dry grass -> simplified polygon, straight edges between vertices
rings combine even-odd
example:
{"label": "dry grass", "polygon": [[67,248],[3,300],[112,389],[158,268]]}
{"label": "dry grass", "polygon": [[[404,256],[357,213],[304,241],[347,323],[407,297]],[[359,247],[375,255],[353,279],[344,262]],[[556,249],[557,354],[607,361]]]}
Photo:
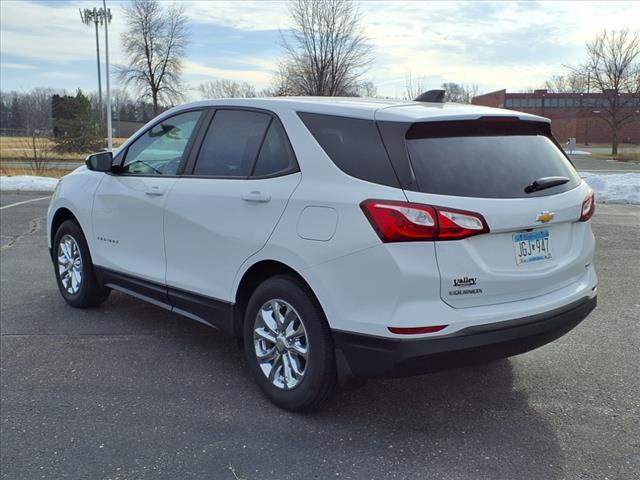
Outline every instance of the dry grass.
{"label": "dry grass", "polygon": [[[14,176],[31,175],[35,175],[34,170],[29,168],[19,167],[5,167],[0,165],[0,175],[5,176]],[[39,175],[41,176],[57,178],[60,178],[69,173],[70,173],[70,170],[46,169]]]}
{"label": "dry grass", "polygon": [[[25,153],[28,154],[28,149],[29,137],[8,137],[0,136],[0,159],[25,160]],[[53,142],[50,139],[48,149],[51,152],[49,160],[62,161],[83,161],[90,152],[84,153],[60,153],[55,151]],[[114,147],[121,145],[127,138],[113,138]]]}
{"label": "dry grass", "polygon": [[620,148],[616,160],[624,162],[635,162],[640,163],[640,147],[636,146],[628,146],[623,144]]}

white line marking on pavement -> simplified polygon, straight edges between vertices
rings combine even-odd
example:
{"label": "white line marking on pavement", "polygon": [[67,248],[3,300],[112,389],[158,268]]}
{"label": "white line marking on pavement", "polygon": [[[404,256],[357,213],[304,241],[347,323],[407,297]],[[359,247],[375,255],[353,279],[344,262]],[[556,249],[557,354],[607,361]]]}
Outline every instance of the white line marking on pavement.
{"label": "white line marking on pavement", "polygon": [[45,196],[47,197],[42,197],[34,199],[27,200],[0,207],[0,210],[2,210],[16,206],[17,206],[47,199],[51,199],[51,196]]}

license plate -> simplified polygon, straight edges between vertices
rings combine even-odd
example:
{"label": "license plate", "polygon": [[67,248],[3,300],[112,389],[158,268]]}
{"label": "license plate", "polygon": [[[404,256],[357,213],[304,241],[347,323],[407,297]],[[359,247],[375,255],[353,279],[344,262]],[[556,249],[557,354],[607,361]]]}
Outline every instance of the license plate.
{"label": "license plate", "polygon": [[550,236],[549,231],[543,230],[544,231],[528,232],[513,235],[513,242],[516,260],[518,265],[547,260],[552,258]]}

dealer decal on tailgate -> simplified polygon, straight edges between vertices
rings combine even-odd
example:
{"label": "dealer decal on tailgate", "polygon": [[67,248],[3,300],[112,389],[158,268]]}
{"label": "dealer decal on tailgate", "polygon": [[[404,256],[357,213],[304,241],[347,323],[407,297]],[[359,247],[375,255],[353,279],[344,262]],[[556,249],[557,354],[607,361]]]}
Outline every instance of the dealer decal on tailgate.
{"label": "dealer decal on tailgate", "polygon": [[[464,276],[464,277],[453,279],[453,287],[475,287],[477,284],[477,277],[472,277]],[[458,290],[450,290],[448,295],[452,296],[474,294],[482,294],[482,288],[463,288]]]}

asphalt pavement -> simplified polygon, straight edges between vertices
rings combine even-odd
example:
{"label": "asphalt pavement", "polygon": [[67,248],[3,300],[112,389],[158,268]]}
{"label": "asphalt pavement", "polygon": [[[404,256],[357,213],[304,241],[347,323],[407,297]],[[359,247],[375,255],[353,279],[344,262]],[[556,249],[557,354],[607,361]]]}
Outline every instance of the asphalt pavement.
{"label": "asphalt pavement", "polygon": [[602,173],[612,174],[621,173],[640,173],[640,163],[630,162],[622,162],[614,160],[598,159],[583,155],[569,155],[577,170],[582,171]]}
{"label": "asphalt pavement", "polygon": [[323,410],[312,414],[293,414],[278,409],[263,398],[251,379],[235,341],[221,333],[117,292],[99,309],[75,310],[65,304],[58,293],[46,247],[45,229],[46,199],[7,208],[12,203],[43,197],[43,193],[0,194],[0,269],[0,475],[2,479],[330,479],[631,479],[640,477],[640,299],[640,206],[599,206],[592,223],[598,240],[596,266],[600,280],[598,308],[573,331],[553,343],[529,353],[492,364],[403,379],[368,382],[365,386],[341,391]]}

